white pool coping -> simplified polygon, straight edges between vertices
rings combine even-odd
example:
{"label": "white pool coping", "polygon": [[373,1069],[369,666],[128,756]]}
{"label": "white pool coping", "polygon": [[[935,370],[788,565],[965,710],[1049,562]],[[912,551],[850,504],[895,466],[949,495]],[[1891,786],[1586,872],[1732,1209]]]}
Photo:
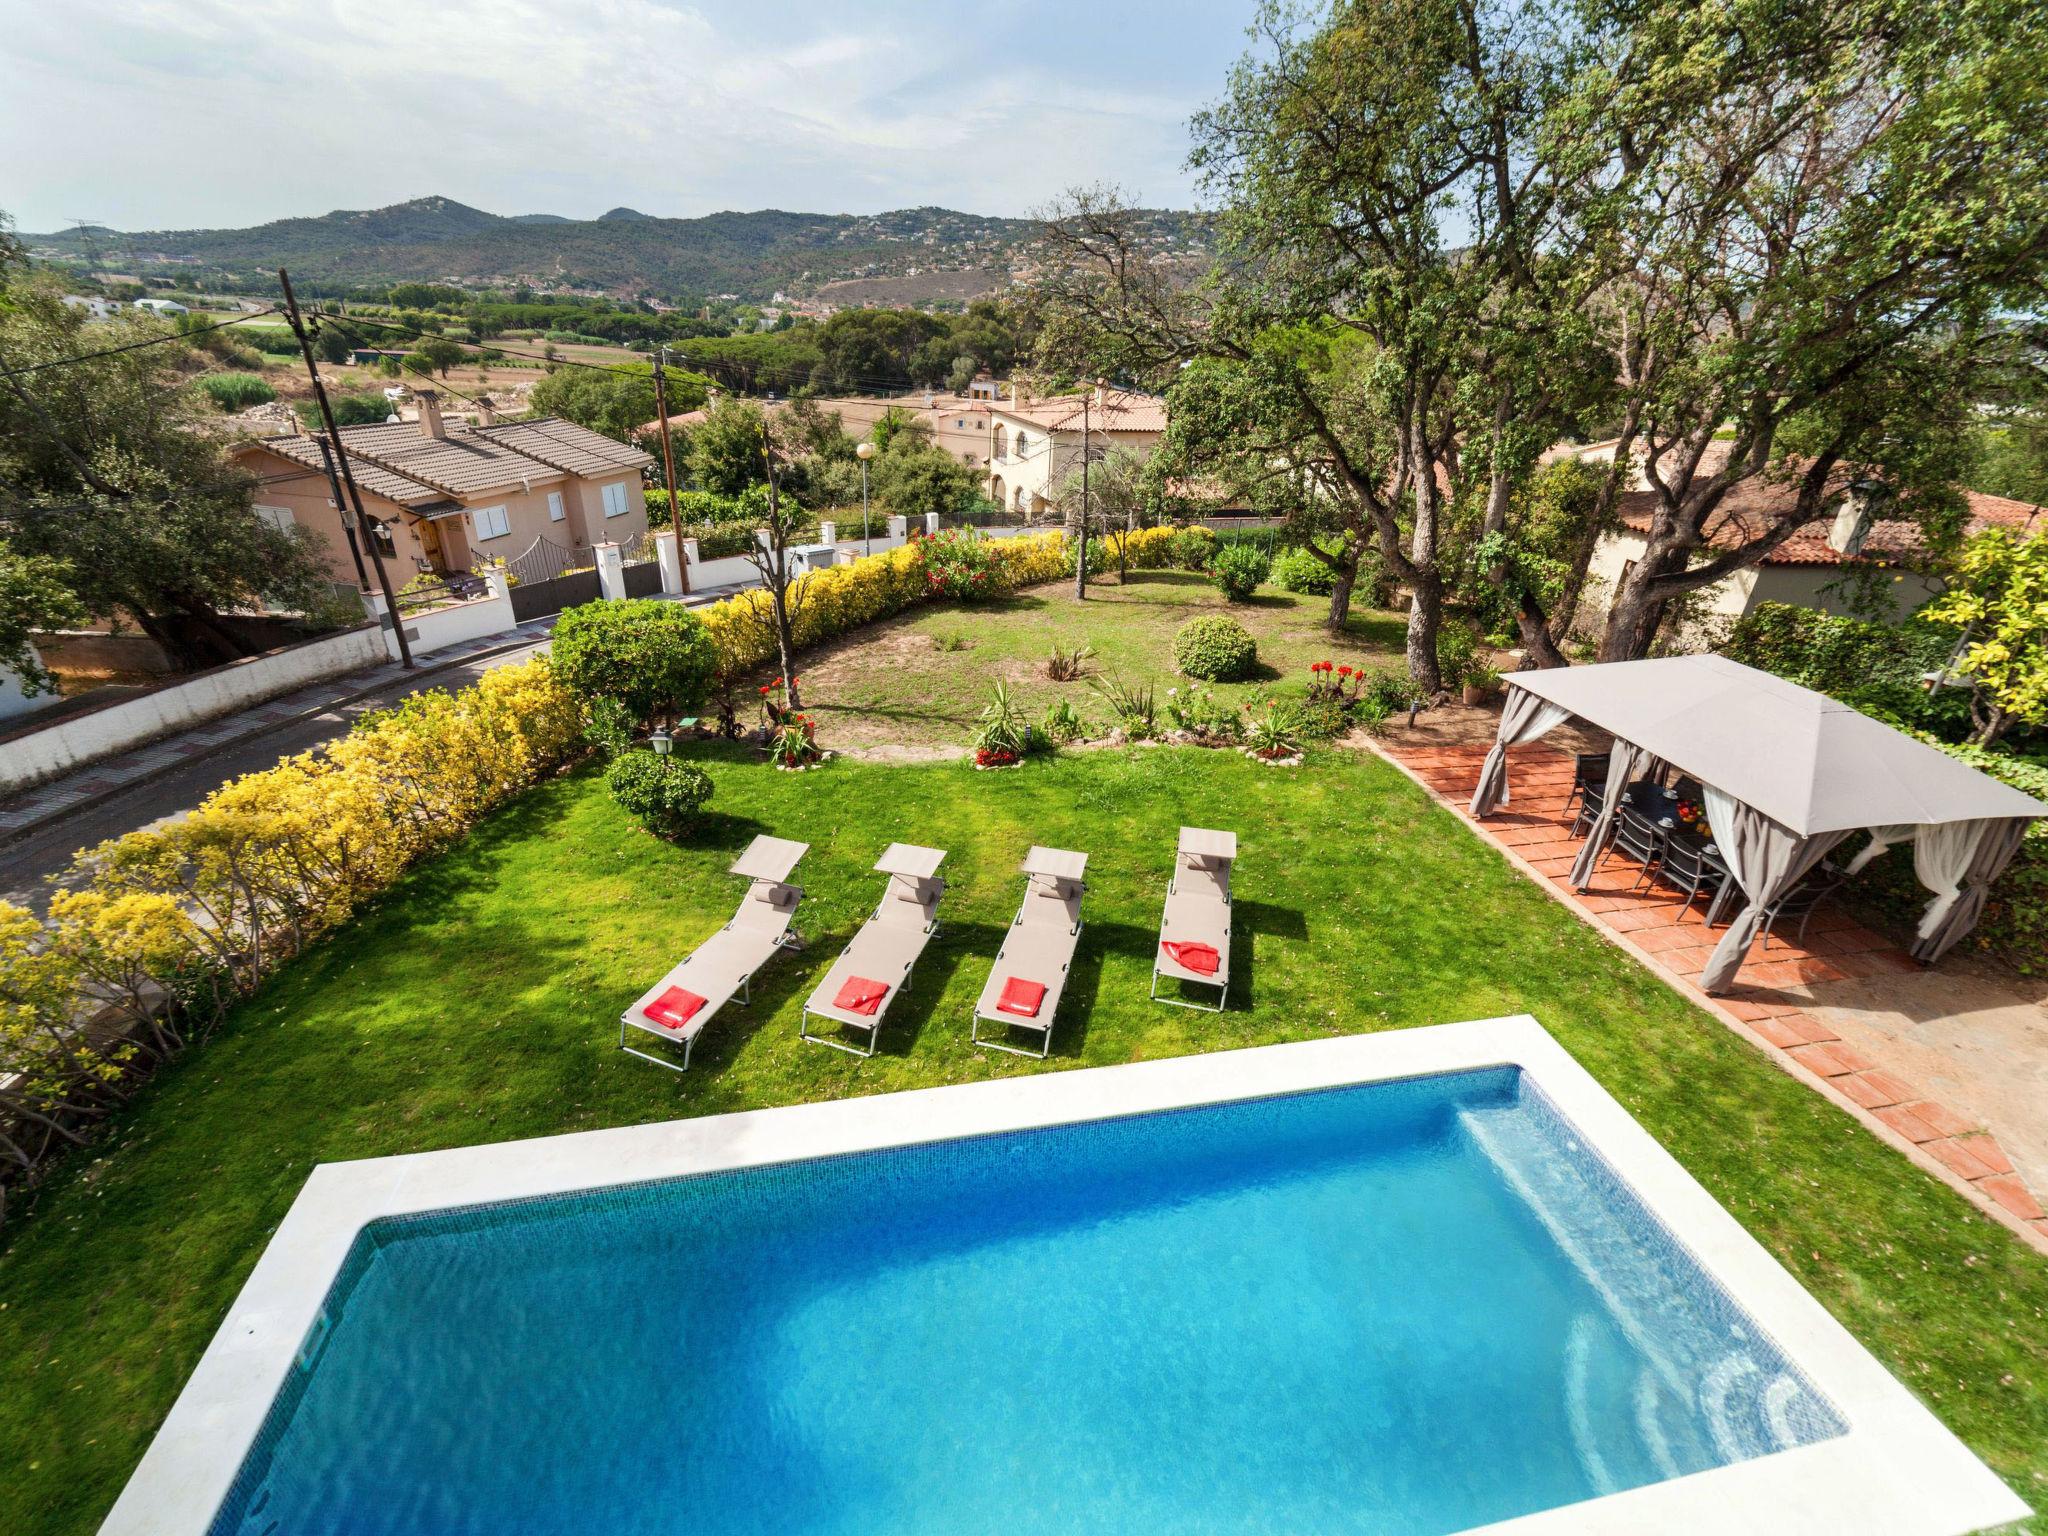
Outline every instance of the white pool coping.
{"label": "white pool coping", "polygon": [[1649,1530],[1723,1536],[1791,1529],[1814,1536],[1956,1536],[2027,1517],[2031,1510],[1872,1356],[1528,1014],[1511,1017],[1031,1076],[315,1167],[106,1520],[100,1536],[205,1536],[359,1232],[378,1219],[464,1206],[1405,1077],[1512,1064],[1523,1069],[1657,1217],[1770,1335],[1850,1425],[1832,1440],[1489,1525],[1486,1536],[1636,1536]]}

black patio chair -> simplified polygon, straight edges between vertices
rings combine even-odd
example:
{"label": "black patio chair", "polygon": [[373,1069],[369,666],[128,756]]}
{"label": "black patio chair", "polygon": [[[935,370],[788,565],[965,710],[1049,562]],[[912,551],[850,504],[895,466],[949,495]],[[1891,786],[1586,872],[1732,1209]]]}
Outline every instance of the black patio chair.
{"label": "black patio chair", "polygon": [[1698,846],[1676,837],[1666,837],[1656,876],[1664,884],[1685,895],[1685,910],[1689,912],[1695,899],[1703,895],[1709,898],[1709,911],[1712,897],[1727,878],[1725,871],[1710,862]]}
{"label": "black patio chair", "polygon": [[1635,888],[1639,888],[1653,878],[1659,863],[1664,854],[1667,837],[1665,832],[1631,806],[1622,806],[1614,823],[1612,839],[1595,867],[1600,868],[1618,849],[1638,861],[1642,867]]}
{"label": "black patio chair", "polygon": [[1846,875],[1825,862],[1790,891],[1763,909],[1761,931],[1764,949],[1768,949],[1771,934],[1776,924],[1798,920],[1793,943],[1802,944],[1807,927],[1820,904],[1846,881]]}
{"label": "black patio chair", "polygon": [[1604,790],[1610,763],[1609,755],[1605,753],[1576,754],[1574,779],[1571,791],[1564,806],[1564,811],[1571,811],[1575,801],[1581,799],[1588,790]]}
{"label": "black patio chair", "polygon": [[1575,837],[1582,836],[1591,829],[1601,813],[1605,802],[1604,786],[1591,784],[1576,786],[1575,791],[1581,794],[1580,804],[1568,835]]}

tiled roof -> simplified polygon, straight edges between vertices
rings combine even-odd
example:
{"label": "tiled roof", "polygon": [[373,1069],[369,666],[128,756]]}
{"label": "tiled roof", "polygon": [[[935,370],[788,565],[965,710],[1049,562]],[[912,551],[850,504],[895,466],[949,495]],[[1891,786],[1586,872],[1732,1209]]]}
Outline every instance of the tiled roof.
{"label": "tiled roof", "polygon": [[998,401],[990,403],[994,412],[1036,425],[1048,431],[1081,430],[1086,405],[1089,425],[1094,432],[1163,432],[1166,427],[1166,408],[1161,398],[1131,391],[1104,389],[1100,401],[1092,401],[1092,392],[1059,396],[1022,402]]}
{"label": "tiled roof", "polygon": [[650,454],[559,418],[542,419],[504,423],[473,429],[476,436],[487,438],[516,453],[571,474],[591,476],[650,468],[655,462]]}
{"label": "tiled roof", "polygon": [[[1750,479],[1735,487],[1725,499],[1706,532],[1709,547],[1730,549],[1761,531],[1773,518],[1791,507],[1799,492],[1796,479]],[[1963,492],[1970,516],[1965,532],[1976,533],[1996,525],[2022,531],[2030,526],[2048,527],[2048,514],[2032,504],[1971,491]],[[1881,519],[1872,522],[1858,558],[1910,563],[1926,552],[1925,538],[1918,524],[1909,520]],[[1842,564],[1843,556],[1828,543],[1825,523],[1815,523],[1798,531],[1764,558],[1765,565],[1829,566]],[[1638,533],[1648,533],[1657,503],[1654,491],[1627,492],[1619,499],[1618,516],[1625,525]],[[1828,499],[1839,496],[1856,472],[1842,470],[1829,482]]]}
{"label": "tiled roof", "polygon": [[[585,476],[645,469],[654,462],[648,454],[558,418],[473,428],[451,422],[444,438],[427,436],[416,422],[376,423],[340,429],[354,476],[363,489],[415,509],[532,481],[550,481],[565,473]],[[325,471],[319,434],[298,433],[258,439],[248,446],[273,452],[316,471]]]}

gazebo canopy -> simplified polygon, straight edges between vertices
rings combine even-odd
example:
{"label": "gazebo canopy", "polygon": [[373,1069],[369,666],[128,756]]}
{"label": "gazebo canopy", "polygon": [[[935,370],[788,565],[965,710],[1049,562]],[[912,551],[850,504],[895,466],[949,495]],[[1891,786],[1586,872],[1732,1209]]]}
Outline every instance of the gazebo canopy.
{"label": "gazebo canopy", "polygon": [[1715,654],[1517,672],[1504,681],[1630,742],[1802,836],[1891,824],[1924,825],[1991,818],[2024,818],[2048,815],[2043,803],[1833,699]]}

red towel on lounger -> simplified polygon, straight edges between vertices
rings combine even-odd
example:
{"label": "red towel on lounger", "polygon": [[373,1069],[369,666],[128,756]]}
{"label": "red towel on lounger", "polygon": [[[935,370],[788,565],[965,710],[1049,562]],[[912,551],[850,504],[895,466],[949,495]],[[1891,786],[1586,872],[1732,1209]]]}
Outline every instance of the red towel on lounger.
{"label": "red towel on lounger", "polygon": [[833,1006],[846,1012],[871,1016],[876,1014],[889,989],[887,984],[854,975],[845,981],[833,999]]}
{"label": "red towel on lounger", "polygon": [[1207,943],[1163,941],[1161,947],[1172,960],[1187,970],[1206,975],[1216,975],[1220,966],[1220,952]]}
{"label": "red towel on lounger", "polygon": [[997,1006],[998,1010],[1024,1017],[1036,1017],[1047,991],[1045,985],[1020,978],[1012,977],[1007,979]]}
{"label": "red towel on lounger", "polygon": [[679,986],[672,985],[645,1007],[642,1012],[651,1020],[672,1030],[681,1029],[706,1005],[706,999]]}

